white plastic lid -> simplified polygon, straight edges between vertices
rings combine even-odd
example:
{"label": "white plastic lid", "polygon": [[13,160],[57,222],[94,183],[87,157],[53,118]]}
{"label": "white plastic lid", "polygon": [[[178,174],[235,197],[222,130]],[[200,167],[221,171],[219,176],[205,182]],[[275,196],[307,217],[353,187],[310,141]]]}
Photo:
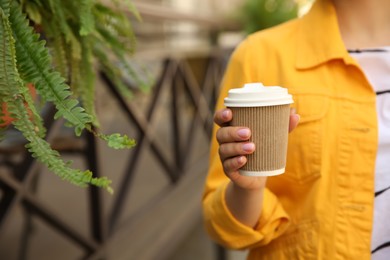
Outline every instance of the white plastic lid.
{"label": "white plastic lid", "polygon": [[225,106],[228,107],[252,107],[269,106],[289,104],[293,103],[292,95],[288,94],[288,89],[277,86],[269,86],[265,87],[262,83],[248,83],[241,88],[237,88],[229,90],[228,95],[224,100]]}

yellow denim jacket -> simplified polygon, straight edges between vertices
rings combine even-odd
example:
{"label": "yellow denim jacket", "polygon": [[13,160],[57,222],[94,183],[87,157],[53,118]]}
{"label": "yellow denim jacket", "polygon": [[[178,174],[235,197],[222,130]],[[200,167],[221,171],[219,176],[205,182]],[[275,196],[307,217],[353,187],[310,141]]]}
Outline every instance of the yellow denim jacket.
{"label": "yellow denim jacket", "polygon": [[203,200],[204,221],[208,232],[213,239],[227,247],[237,249],[250,249],[249,259],[283,260],[302,259],[370,259],[370,248],[372,224],[374,191],[374,168],[377,145],[377,128],[375,100],[375,93],[355,60],[349,56],[340,36],[334,7],[329,0],[318,0],[307,15],[279,26],[251,35],[238,46],[232,56],[222,83],[221,97],[217,105],[218,110],[223,107],[223,99],[230,88],[237,88],[248,82],[261,82],[265,85],[278,85],[288,88],[294,99],[294,106],[301,117],[300,124],[289,136],[289,144],[286,170],[285,174],[268,178],[261,217],[255,228],[247,227],[236,220],[226,207],[224,196],[226,187],[229,181],[223,172],[218,153],[218,146],[214,138],[211,148],[209,173],[206,182]]}

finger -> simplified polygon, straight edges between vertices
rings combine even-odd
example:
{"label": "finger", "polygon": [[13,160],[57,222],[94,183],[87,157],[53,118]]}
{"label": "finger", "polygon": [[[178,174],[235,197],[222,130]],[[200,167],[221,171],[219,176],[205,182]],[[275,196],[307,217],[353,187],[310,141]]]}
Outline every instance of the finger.
{"label": "finger", "polygon": [[247,158],[244,156],[237,156],[239,157],[234,157],[226,160],[223,162],[223,166],[225,174],[228,176],[237,171],[242,167],[244,166],[247,161]]}
{"label": "finger", "polygon": [[214,121],[217,125],[221,126],[225,125],[232,120],[232,111],[229,109],[225,109],[227,108],[216,111],[214,117]]}
{"label": "finger", "polygon": [[237,143],[229,143],[221,144],[219,148],[219,154],[221,161],[225,161],[226,159],[239,156],[253,153],[255,150],[255,144],[251,142],[243,143],[244,142],[239,142]]}
{"label": "finger", "polygon": [[289,132],[293,131],[297,126],[299,124],[300,116],[297,114],[293,115],[290,116],[289,128]]}
{"label": "finger", "polygon": [[296,112],[296,109],[295,108],[291,108],[290,113],[289,130],[289,132],[293,131],[297,126],[299,122],[300,118],[300,114],[299,116]]}
{"label": "finger", "polygon": [[251,135],[251,133],[250,129],[243,127],[239,127],[225,126],[227,127],[222,127],[217,131],[216,136],[218,144],[245,141],[249,139]]}

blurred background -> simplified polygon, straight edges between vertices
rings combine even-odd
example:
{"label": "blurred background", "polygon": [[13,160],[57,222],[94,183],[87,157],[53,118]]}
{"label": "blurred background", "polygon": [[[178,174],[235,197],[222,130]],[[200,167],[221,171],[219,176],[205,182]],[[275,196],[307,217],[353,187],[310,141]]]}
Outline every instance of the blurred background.
{"label": "blurred background", "polygon": [[[208,153],[215,102],[218,95],[220,81],[231,52],[248,33],[267,28],[301,15],[310,7],[311,1],[272,0],[140,0],[132,2],[141,16],[141,21],[129,13],[136,41],[136,49],[128,61],[132,68],[132,74],[123,73],[123,78],[119,79],[131,92],[131,96],[124,94],[113,79],[97,68],[95,104],[102,132],[126,134],[137,141],[137,146],[129,150],[116,150],[107,147],[106,143],[87,133],[75,138],[72,130],[63,126],[62,120],[54,121],[48,116],[48,139],[54,148],[58,150],[65,159],[73,161],[75,167],[92,170],[96,175],[109,177],[113,182],[114,195],[93,187],[83,189],[63,181],[34,160],[25,150],[23,137],[13,129],[6,129],[5,139],[0,142],[0,259],[9,260],[132,259],[146,260],[151,259],[202,259],[206,260],[223,259],[236,260],[245,259],[246,252],[226,250],[214,244],[207,236],[202,225],[201,208],[201,197],[208,166]],[[110,6],[109,0],[102,2]],[[144,86],[139,88],[140,80]]]}

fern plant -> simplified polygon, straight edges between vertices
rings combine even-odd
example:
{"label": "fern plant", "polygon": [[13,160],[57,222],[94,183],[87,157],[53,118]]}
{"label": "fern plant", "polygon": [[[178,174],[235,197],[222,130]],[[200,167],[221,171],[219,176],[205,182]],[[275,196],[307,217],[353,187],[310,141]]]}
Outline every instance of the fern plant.
{"label": "fern plant", "polygon": [[[35,87],[41,103],[52,102],[56,108],[55,119],[64,118],[67,126],[73,127],[78,137],[85,130],[107,141],[108,145],[116,149],[134,147],[135,141],[125,135],[114,134],[105,135],[97,131],[99,125],[94,106],[95,67],[99,66],[116,84],[124,95],[131,95],[120,79],[123,72],[112,61],[112,57],[123,64],[124,72],[133,76],[141,86],[145,86],[127,62],[126,57],[134,52],[135,39],[129,18],[119,5],[123,1],[113,0],[114,7],[106,6],[97,0],[0,0],[0,15],[1,19],[0,32],[0,103],[13,119],[11,123],[22,133],[28,142],[26,147],[36,159],[42,162],[53,172],[61,178],[79,186],[96,185],[112,192],[109,179],[105,177],[95,178],[89,170],[85,171],[72,168],[69,162],[65,162],[57,151],[53,150],[45,139],[45,131],[42,121],[40,108],[28,87],[29,83]],[[139,15],[130,1],[126,0],[127,8],[133,16],[139,19]],[[0,115],[0,126],[5,124]]]}

